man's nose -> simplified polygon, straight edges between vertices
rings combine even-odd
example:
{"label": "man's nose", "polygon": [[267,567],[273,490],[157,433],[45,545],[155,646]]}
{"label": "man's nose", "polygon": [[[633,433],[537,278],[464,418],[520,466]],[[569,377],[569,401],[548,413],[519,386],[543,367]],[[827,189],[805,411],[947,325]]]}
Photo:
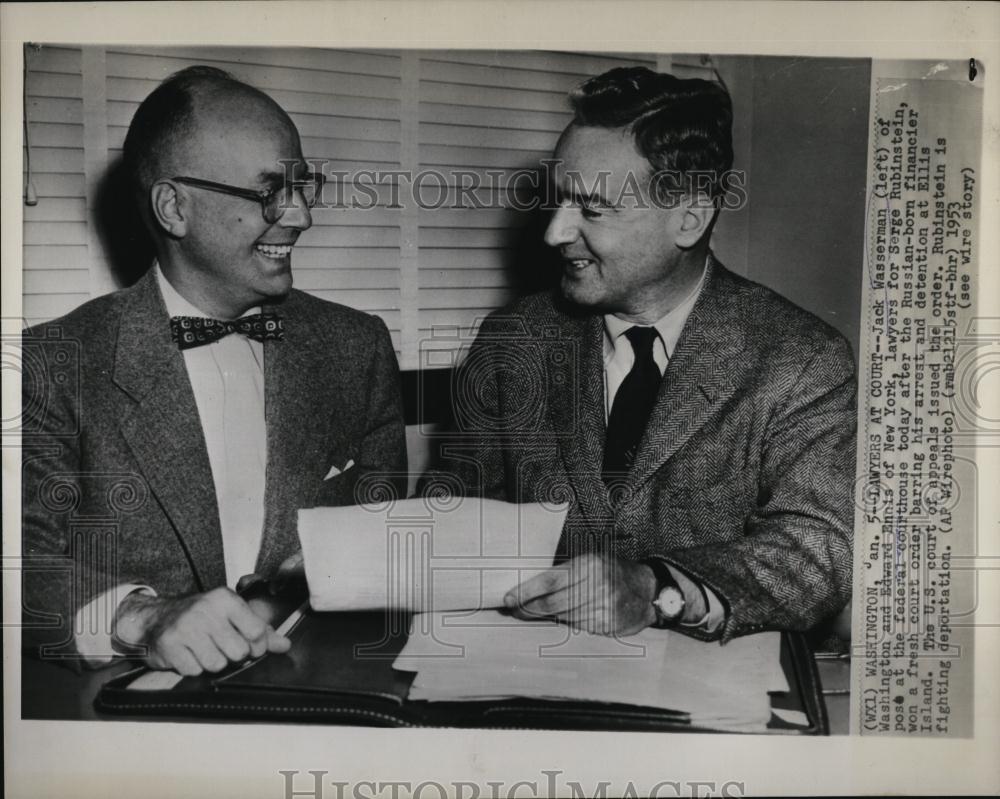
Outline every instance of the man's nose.
{"label": "man's nose", "polygon": [[557,247],[574,241],[579,237],[578,220],[579,210],[567,204],[562,204],[555,211],[546,230],[544,238],[546,244],[552,247]]}
{"label": "man's nose", "polygon": [[312,219],[310,210],[303,194],[301,190],[296,189],[293,199],[284,211],[278,221],[281,226],[287,228],[292,228],[303,231],[312,226]]}

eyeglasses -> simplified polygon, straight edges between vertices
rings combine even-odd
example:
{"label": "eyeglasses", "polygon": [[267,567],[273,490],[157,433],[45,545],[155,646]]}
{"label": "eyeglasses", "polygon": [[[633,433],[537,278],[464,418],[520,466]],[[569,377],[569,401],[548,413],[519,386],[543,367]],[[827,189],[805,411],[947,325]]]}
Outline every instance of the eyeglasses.
{"label": "eyeglasses", "polygon": [[307,208],[313,208],[325,183],[325,176],[320,173],[308,173],[301,179],[285,183],[276,189],[258,190],[241,188],[193,177],[176,176],[171,179],[185,185],[238,197],[260,203],[263,219],[269,224],[273,224],[281,218],[286,210],[296,207],[294,198],[295,192],[300,192]]}

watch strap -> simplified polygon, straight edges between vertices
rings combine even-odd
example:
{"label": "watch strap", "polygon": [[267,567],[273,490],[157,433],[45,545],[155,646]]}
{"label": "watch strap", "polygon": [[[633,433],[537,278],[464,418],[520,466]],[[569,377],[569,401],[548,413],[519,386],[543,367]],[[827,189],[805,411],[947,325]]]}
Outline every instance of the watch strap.
{"label": "watch strap", "polygon": [[[652,602],[656,616],[656,622],[654,626],[661,628],[671,627],[679,622],[683,614],[683,593],[665,561],[655,557],[651,557],[642,561],[653,571],[656,582],[654,597]],[[659,601],[666,589],[674,589],[681,602],[681,607],[678,613],[672,616],[665,613]]]}
{"label": "watch strap", "polygon": [[650,557],[642,560],[641,562],[649,567],[653,572],[656,582],[656,587],[654,598],[660,594],[664,588],[671,586],[679,588],[678,584],[671,572],[665,561],[656,557]]}

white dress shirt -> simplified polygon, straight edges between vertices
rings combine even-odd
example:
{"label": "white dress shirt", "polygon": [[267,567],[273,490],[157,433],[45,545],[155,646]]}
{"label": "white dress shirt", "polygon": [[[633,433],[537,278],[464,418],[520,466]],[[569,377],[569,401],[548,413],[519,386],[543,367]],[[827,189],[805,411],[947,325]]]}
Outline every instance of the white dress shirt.
{"label": "white dress shirt", "polygon": [[[604,317],[605,334],[604,338],[605,420],[609,418],[614,399],[622,383],[634,365],[635,353],[625,332],[636,325],[610,314]],[[707,261],[706,268],[694,289],[679,305],[651,325],[658,334],[653,344],[653,358],[662,376],[675,349],[684,326],[700,294],[707,269]],[[702,619],[687,626],[701,627],[709,632],[714,632],[724,619],[725,612],[722,602],[710,588],[701,585],[707,599],[708,611]],[[678,582],[694,581],[671,564],[665,564]]]}
{"label": "white dress shirt", "polygon": [[[610,314],[604,317],[605,334],[604,338],[605,402],[606,420],[610,415],[613,402],[622,383],[634,365],[635,355],[629,339],[623,334],[633,326],[645,326],[626,321]],[[704,273],[694,289],[680,304],[650,326],[655,328],[658,334],[653,344],[653,358],[662,376],[675,349],[685,323],[699,296],[704,279]]]}
{"label": "white dress shirt", "polygon": [[[213,343],[187,349],[182,353],[198,410],[209,459],[218,506],[227,584],[233,589],[241,577],[254,571],[263,532],[266,464],[267,460],[263,358],[263,343],[232,333]],[[122,583],[96,599],[77,612],[77,648],[89,661],[106,661],[112,654],[110,635],[111,623],[120,601],[137,589],[155,595],[151,587]],[[153,268],[169,316],[188,316],[205,318],[209,316],[183,298],[167,280],[157,264]],[[258,307],[243,314],[260,313]]]}
{"label": "white dress shirt", "polygon": [[[234,589],[239,578],[254,571],[263,531],[266,458],[266,431],[264,397],[263,343],[238,334],[231,334],[211,343],[182,351],[197,406],[209,458],[218,505],[228,586]],[[156,276],[169,315],[207,318],[206,314],[187,302],[170,284],[156,265]],[[259,313],[260,308],[252,308],[244,316]]]}

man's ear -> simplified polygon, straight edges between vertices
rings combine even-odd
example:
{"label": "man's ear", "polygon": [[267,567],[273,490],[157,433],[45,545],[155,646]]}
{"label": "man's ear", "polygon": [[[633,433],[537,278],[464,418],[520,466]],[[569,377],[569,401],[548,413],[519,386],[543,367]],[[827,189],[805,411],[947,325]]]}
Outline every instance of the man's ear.
{"label": "man's ear", "polygon": [[187,209],[177,185],[169,180],[156,181],[151,188],[150,193],[152,215],[158,226],[173,238],[182,238],[186,235],[188,223],[186,214]]}
{"label": "man's ear", "polygon": [[680,227],[676,239],[676,244],[680,247],[685,249],[695,246],[711,227],[717,212],[715,205],[707,194],[699,193],[684,198],[680,205],[682,215]]}

